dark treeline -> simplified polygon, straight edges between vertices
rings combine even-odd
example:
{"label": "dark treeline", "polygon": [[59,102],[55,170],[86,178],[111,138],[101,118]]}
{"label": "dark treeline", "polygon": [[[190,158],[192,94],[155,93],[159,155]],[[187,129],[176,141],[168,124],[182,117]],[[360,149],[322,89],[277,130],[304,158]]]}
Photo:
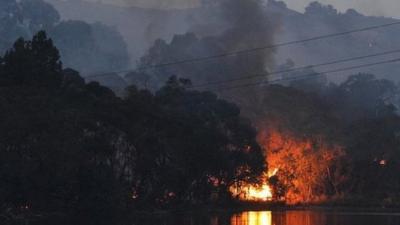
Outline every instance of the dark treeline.
{"label": "dark treeline", "polygon": [[265,170],[263,153],[256,141],[256,132],[248,120],[241,117],[239,108],[233,104],[218,98],[211,93],[186,90],[191,81],[173,77],[159,90],[154,93],[131,86],[127,90],[124,98],[117,97],[111,90],[96,83],[85,83],[76,71],[62,68],[58,50],[44,32],[40,32],[30,41],[19,39],[9,51],[1,58],[0,71],[0,196],[2,219],[20,212],[62,212],[101,216],[108,215],[130,209],[137,209],[173,207],[184,204],[204,204],[229,198],[228,187],[235,181],[253,181]]}

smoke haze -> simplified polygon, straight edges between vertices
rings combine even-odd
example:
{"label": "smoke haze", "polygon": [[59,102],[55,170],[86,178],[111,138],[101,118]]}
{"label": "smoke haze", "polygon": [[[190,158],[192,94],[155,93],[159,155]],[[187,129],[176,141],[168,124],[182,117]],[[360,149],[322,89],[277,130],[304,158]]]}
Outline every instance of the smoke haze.
{"label": "smoke haze", "polygon": [[168,9],[175,8],[190,8],[199,6],[201,0],[104,0],[100,1],[94,0],[88,0],[86,1],[96,2],[100,2],[109,4],[113,4],[121,6],[126,6],[131,7],[129,6],[148,8],[165,9],[170,8]]}
{"label": "smoke haze", "polygon": [[[338,0],[319,0],[320,3],[333,5],[336,8],[343,12],[350,8],[356,9],[357,10],[368,15],[382,16],[400,18],[400,5],[398,0]],[[307,5],[316,0],[284,0],[285,3],[287,3],[288,7],[294,9],[298,11],[304,11],[304,9]]]}
{"label": "smoke haze", "polygon": [[[382,16],[400,18],[400,4],[398,4],[398,0],[331,0],[320,0],[321,3],[326,4],[330,4],[341,11],[345,11],[348,9],[352,8],[357,10],[368,15]],[[148,8],[155,8],[159,9],[172,8],[190,8],[199,6],[201,4],[201,0],[104,0],[100,1],[94,0],[87,0],[87,1],[108,3],[123,6],[132,6]],[[288,6],[290,8],[302,12],[307,5],[316,0],[283,0]]]}

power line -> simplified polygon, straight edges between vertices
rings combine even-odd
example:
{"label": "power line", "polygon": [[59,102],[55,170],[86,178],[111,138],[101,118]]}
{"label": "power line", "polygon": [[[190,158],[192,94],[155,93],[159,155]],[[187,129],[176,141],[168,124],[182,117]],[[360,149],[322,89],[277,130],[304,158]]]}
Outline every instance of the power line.
{"label": "power line", "polygon": [[197,85],[192,86],[191,88],[201,88],[209,86],[216,85],[233,82],[238,81],[245,80],[253,78],[262,77],[279,74],[293,72],[305,69],[318,67],[331,65],[359,60],[364,59],[380,56],[388,55],[396,53],[400,53],[400,49],[389,51],[384,52],[367,55],[360,56],[332,61],[318,64],[313,64],[305,66],[297,67],[285,70],[281,70],[275,71],[269,73],[265,73],[255,74],[243,77],[230,79],[222,80],[218,81],[208,82]]}
{"label": "power line", "polygon": [[[260,85],[265,84],[269,84],[281,81],[295,80],[304,79],[310,79],[312,75],[313,76],[315,77],[327,74],[346,71],[351,70],[367,67],[369,67],[386,64],[390,63],[399,62],[400,58],[395,59],[382,61],[374,63],[355,66],[349,67],[333,70],[323,72],[315,73],[299,76],[288,78],[275,79],[275,80],[260,82],[250,84],[246,84],[238,86],[234,86],[222,89],[217,89],[220,91],[235,89]],[[152,118],[164,120],[165,118],[160,117],[160,116],[148,111],[146,113]],[[181,126],[186,126],[187,124],[181,121],[172,121],[175,122]],[[393,97],[394,97],[395,93],[393,95],[382,100],[386,101]]]}
{"label": "power line", "polygon": [[392,63],[400,61],[400,57],[395,59],[382,61],[374,63],[358,65],[359,66],[354,66],[336,69],[327,71],[319,72],[312,73],[304,75],[291,77],[287,78],[281,78],[273,80],[259,82],[255,82],[246,84],[239,85],[226,87],[221,87],[217,89],[204,90],[207,91],[223,91],[236,89],[249,87],[261,85],[265,85],[273,83],[275,83],[283,81],[302,80],[310,79],[316,77],[333,73],[348,71],[362,68],[369,67],[386,64]]}
{"label": "power line", "polygon": [[352,30],[324,35],[309,38],[305,39],[285,42],[280,43],[272,45],[258,47],[256,48],[251,48],[237,51],[221,53],[221,54],[207,56],[188,59],[185,59],[178,61],[149,65],[145,66],[135,69],[122,70],[116,71],[112,71],[101,73],[94,74],[84,77],[86,78],[108,76],[112,73],[122,73],[129,72],[137,70],[145,70],[158,68],[171,66],[181,64],[192,63],[204,61],[233,56],[244,54],[248,54],[254,52],[286,46],[303,43],[319,40],[347,35],[349,34],[367,31],[391,26],[400,25],[400,21],[386,24],[371,26]]}

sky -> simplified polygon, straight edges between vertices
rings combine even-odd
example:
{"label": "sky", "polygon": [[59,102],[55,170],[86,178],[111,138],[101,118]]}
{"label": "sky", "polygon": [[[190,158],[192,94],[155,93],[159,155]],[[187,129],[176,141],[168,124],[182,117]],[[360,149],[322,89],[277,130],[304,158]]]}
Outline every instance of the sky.
{"label": "sky", "polygon": [[[367,15],[383,16],[390,17],[400,18],[400,0],[319,0],[319,2],[326,4],[330,4],[334,6],[341,11],[345,11],[350,8],[354,8],[359,11]],[[86,0],[89,1],[98,1],[106,3],[112,3],[121,5],[121,4],[133,6],[137,6],[151,8],[182,8],[193,7],[197,5],[200,0]],[[298,11],[304,11],[304,7],[314,0],[284,0],[289,7]]]}

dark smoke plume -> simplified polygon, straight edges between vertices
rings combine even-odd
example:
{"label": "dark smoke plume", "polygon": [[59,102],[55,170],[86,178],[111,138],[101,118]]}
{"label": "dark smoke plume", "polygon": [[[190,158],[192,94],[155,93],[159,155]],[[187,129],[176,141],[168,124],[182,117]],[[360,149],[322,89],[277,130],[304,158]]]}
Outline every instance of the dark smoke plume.
{"label": "dark smoke plume", "polygon": [[[192,26],[192,33],[181,35],[176,35],[169,44],[163,40],[156,41],[154,45],[140,61],[138,67],[145,67],[151,65],[178,61],[219,54],[234,52],[264,46],[272,45],[274,41],[274,35],[278,26],[266,12],[266,8],[262,1],[258,0],[222,0],[215,3],[203,3],[204,11],[211,11],[215,13],[213,22],[209,20],[201,26]],[[162,85],[170,76],[174,75],[191,79],[194,85],[221,80],[241,78],[256,73],[265,73],[273,64],[273,50],[267,50],[233,56],[201,62],[180,64],[168,67],[158,68],[151,71],[137,71],[126,76],[132,82],[140,86],[150,87]],[[219,94],[240,104],[243,103],[255,105],[258,98],[256,89],[239,91],[232,95]],[[207,30],[218,31],[217,34],[207,35]]]}

